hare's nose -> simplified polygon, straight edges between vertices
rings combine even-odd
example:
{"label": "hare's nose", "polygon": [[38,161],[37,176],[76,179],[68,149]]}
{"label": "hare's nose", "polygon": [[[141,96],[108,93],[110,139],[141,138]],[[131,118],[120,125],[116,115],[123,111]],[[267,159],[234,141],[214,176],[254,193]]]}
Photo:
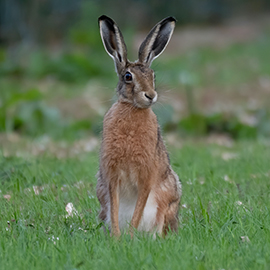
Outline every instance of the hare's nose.
{"label": "hare's nose", "polygon": [[148,94],[146,93],[144,94],[147,99],[151,102],[155,103],[157,99],[157,94]]}
{"label": "hare's nose", "polygon": [[145,97],[151,101],[153,98],[145,93]]}

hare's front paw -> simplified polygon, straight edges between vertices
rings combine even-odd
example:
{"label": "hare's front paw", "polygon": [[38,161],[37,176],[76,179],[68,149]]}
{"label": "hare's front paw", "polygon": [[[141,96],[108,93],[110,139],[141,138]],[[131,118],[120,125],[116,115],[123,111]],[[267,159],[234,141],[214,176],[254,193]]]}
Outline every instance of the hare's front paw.
{"label": "hare's front paw", "polygon": [[118,229],[115,229],[111,231],[111,236],[114,237],[118,238],[122,235],[121,234],[119,227]]}

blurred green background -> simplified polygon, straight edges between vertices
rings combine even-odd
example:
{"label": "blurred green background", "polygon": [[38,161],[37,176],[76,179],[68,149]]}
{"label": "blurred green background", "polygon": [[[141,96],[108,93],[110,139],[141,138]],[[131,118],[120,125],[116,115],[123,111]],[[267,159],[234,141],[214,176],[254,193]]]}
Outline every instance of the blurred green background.
{"label": "blurred green background", "polygon": [[175,16],[178,20],[175,32],[169,45],[161,57],[154,61],[152,68],[156,71],[159,102],[154,107],[164,133],[168,135],[170,143],[175,144],[179,138],[201,137],[208,138],[216,137],[231,140],[249,139],[253,140],[268,139],[270,135],[270,8],[270,2],[266,0],[245,0],[227,1],[223,0],[161,1],[118,1],[48,0],[0,0],[0,143],[3,147],[25,145],[30,141],[61,142],[67,143],[99,136],[102,129],[102,119],[106,111],[116,99],[115,92],[117,81],[113,63],[104,50],[99,33],[97,19],[100,15],[105,14],[113,18],[121,28],[128,47],[130,60],[136,60],[139,45],[152,26],[166,16]]}

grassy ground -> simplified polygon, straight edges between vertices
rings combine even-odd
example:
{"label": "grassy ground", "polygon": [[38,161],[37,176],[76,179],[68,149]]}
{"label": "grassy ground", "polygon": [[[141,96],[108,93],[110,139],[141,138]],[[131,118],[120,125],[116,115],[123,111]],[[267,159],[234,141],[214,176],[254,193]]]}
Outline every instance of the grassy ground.
{"label": "grassy ground", "polygon": [[[179,231],[176,235],[171,234],[166,238],[153,240],[151,236],[138,234],[132,241],[128,235],[123,235],[119,241],[106,236],[101,229],[97,217],[99,206],[95,194],[95,176],[98,166],[98,155],[97,151],[68,158],[59,159],[46,152],[36,157],[30,155],[26,158],[0,155],[1,187],[1,194],[0,198],[1,208],[0,269],[270,269],[270,173],[269,169],[270,151],[270,144],[255,142],[243,142],[235,143],[230,147],[202,142],[188,142],[180,149],[171,150],[172,165],[183,182],[183,192]],[[75,206],[73,217],[68,215],[65,206],[71,202]]]}
{"label": "grassy ground", "polygon": [[[233,41],[227,46],[218,47],[209,45],[200,47],[193,46],[193,38],[186,47],[190,48],[185,53],[169,52],[153,63],[153,67],[156,71],[159,102],[154,108],[163,127],[167,126],[171,134],[164,134],[171,153],[172,166],[179,175],[183,185],[183,195],[181,203],[179,232],[164,239],[138,234],[132,240],[125,233],[118,242],[104,233],[97,218],[99,206],[95,193],[95,175],[98,169],[98,147],[103,115],[115,99],[113,90],[117,82],[112,62],[103,50],[101,41],[94,59],[81,51],[66,52],[56,57],[49,57],[48,52],[32,51],[16,62],[0,61],[0,234],[0,269],[179,269],[270,269],[270,146],[269,142],[270,130],[269,110],[270,84],[269,54],[270,38],[269,27],[246,42]],[[196,113],[202,116],[214,113],[220,113],[233,121],[223,123],[223,117],[213,119],[222,125],[234,125],[240,129],[243,123],[258,131],[251,141],[248,136],[229,137],[228,130],[216,129],[207,130],[204,138],[191,138],[179,128],[179,121],[189,113],[188,99],[192,101]],[[176,50],[183,42],[176,32],[174,38],[180,42],[175,45]],[[71,202],[74,207],[73,216],[66,211]],[[220,134],[212,137],[213,130]],[[231,115],[240,120],[236,123]],[[213,41],[219,40],[214,34]],[[199,126],[196,120],[193,126]]]}

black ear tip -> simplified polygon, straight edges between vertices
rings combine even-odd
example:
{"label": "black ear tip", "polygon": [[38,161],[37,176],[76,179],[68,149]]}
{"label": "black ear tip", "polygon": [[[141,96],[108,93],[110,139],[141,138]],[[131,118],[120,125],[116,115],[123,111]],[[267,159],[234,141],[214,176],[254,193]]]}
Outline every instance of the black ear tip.
{"label": "black ear tip", "polygon": [[114,24],[114,21],[109,17],[105,15],[101,15],[98,19],[98,22],[102,21],[106,21],[110,23],[110,24]]}
{"label": "black ear tip", "polygon": [[109,18],[109,17],[105,15],[101,15],[98,19],[98,21],[103,20],[105,20]]}
{"label": "black ear tip", "polygon": [[172,16],[170,16],[166,18],[162,21],[165,22],[167,23],[168,22],[177,22],[177,20]]}

